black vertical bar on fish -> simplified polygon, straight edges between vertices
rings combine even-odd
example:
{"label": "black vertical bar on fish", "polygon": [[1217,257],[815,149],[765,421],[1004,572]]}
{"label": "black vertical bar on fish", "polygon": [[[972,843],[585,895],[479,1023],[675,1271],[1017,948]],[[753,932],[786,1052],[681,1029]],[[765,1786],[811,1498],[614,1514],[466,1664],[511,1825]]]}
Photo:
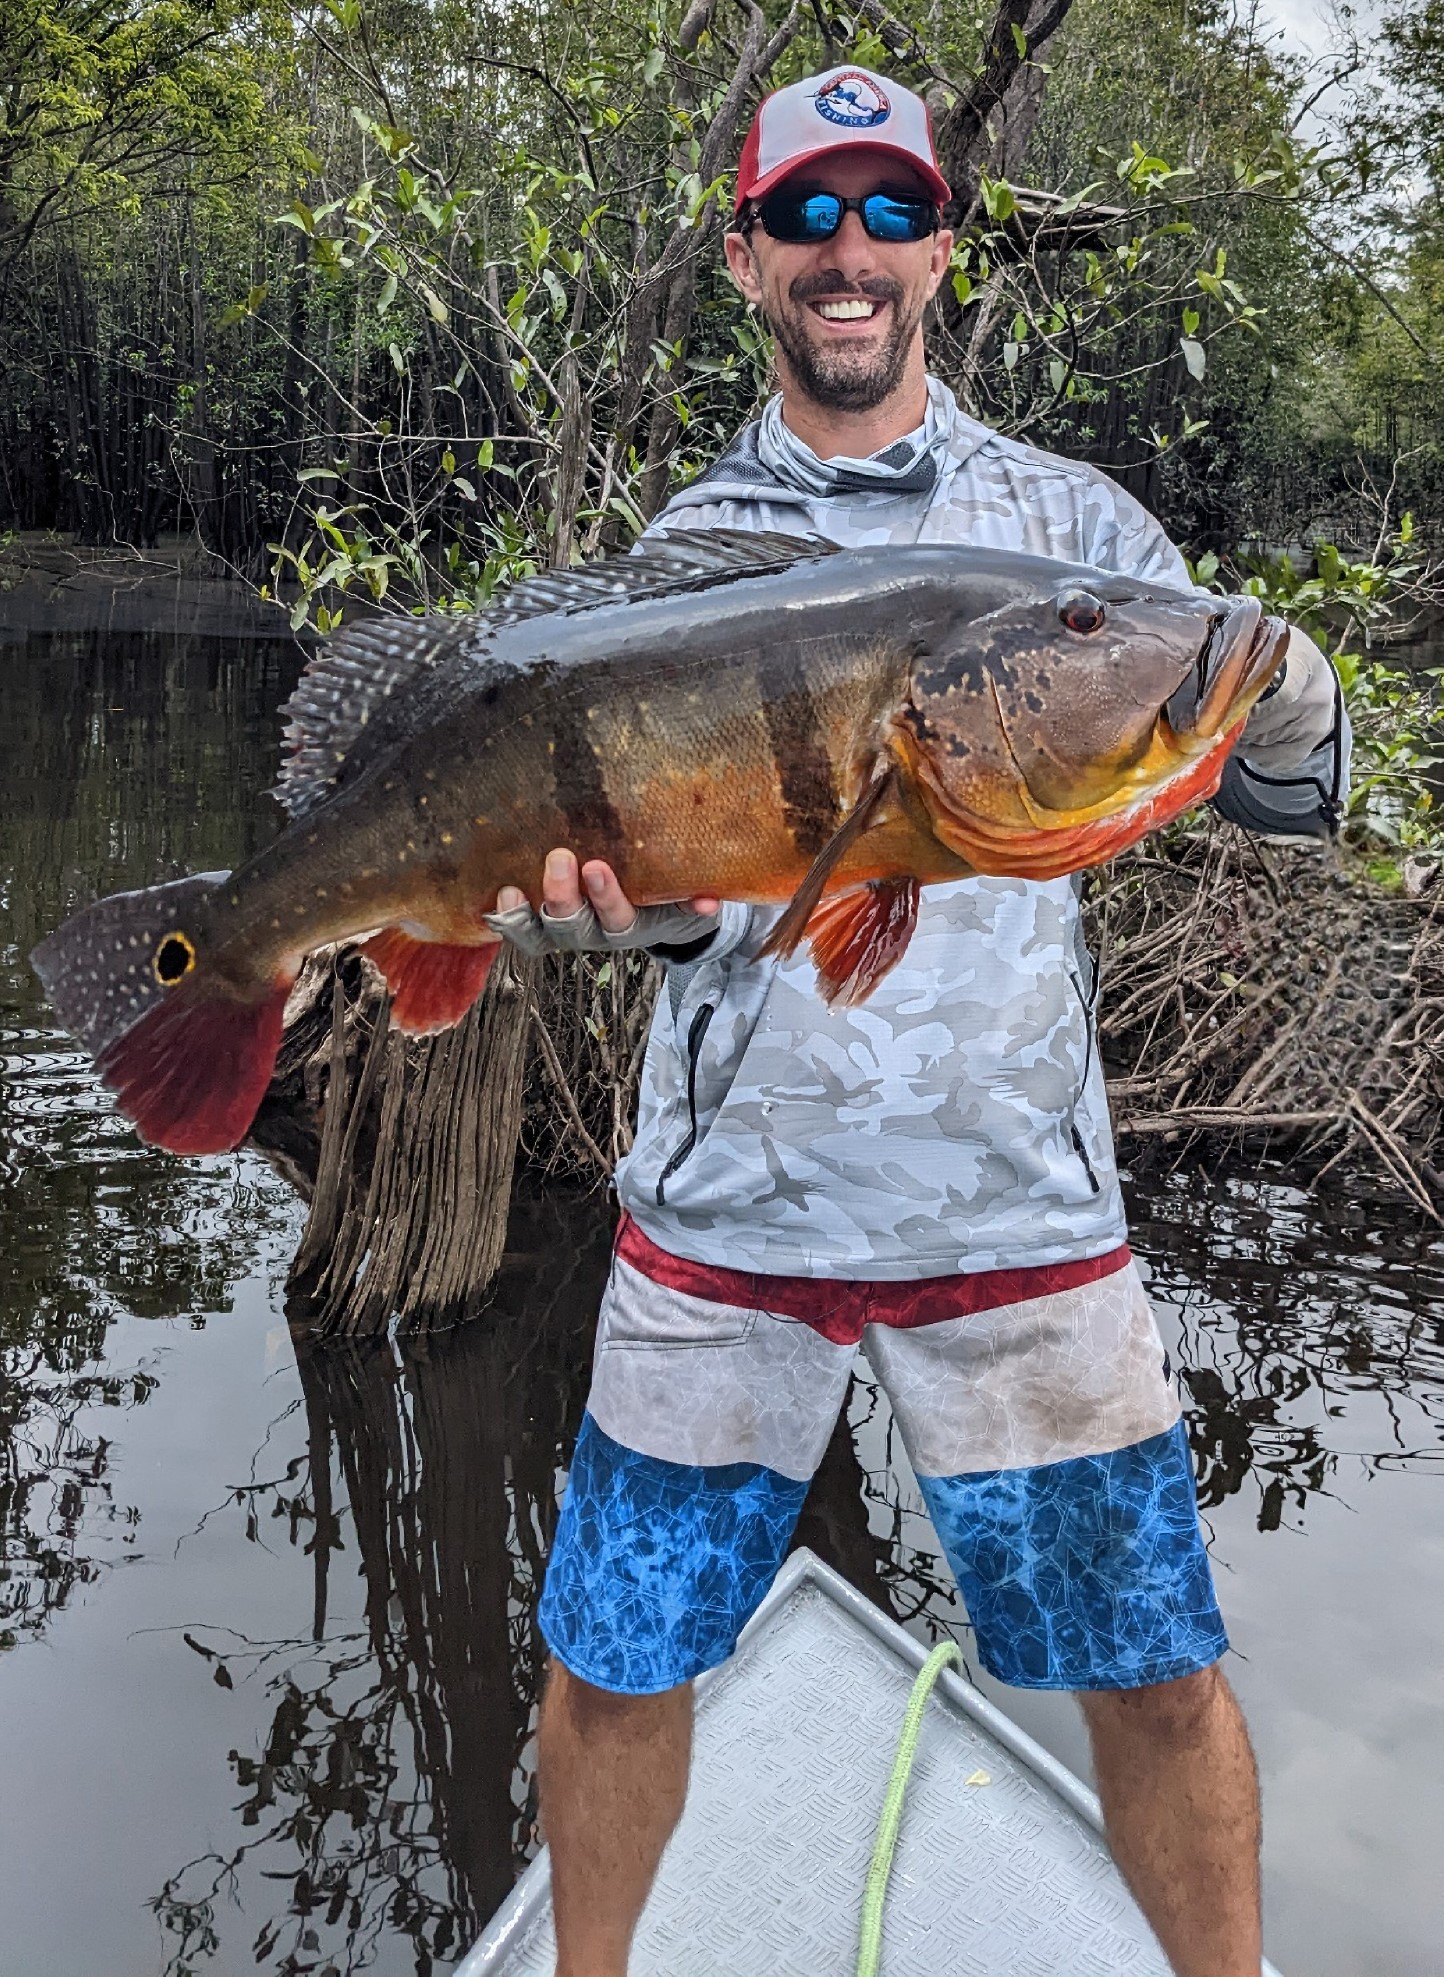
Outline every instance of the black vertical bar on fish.
{"label": "black vertical bar on fish", "polygon": [[626,848],[622,823],[607,791],[604,768],[594,746],[588,710],[576,694],[558,694],[552,704],[555,718],[553,764],[556,805],[567,820],[569,844],[581,858],[602,857],[613,863]]}
{"label": "black vertical bar on fish", "polygon": [[799,681],[795,653],[784,659],[764,656],[758,667],[758,684],[771,750],[778,774],[785,823],[799,851],[808,858],[814,858],[833,835],[838,821],[839,800],[832,763],[825,744],[823,723],[808,685]]}

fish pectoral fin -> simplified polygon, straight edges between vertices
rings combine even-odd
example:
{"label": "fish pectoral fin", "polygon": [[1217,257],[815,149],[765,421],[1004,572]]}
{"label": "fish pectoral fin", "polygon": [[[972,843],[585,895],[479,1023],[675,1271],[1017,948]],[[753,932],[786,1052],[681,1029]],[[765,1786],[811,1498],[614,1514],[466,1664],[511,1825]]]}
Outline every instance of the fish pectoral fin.
{"label": "fish pectoral fin", "polygon": [[361,951],[383,975],[391,994],[390,1023],[406,1034],[421,1036],[445,1030],[460,1022],[483,991],[490,969],[502,945],[499,937],[490,937],[481,945],[463,945],[420,940],[398,928],[390,926],[363,944]]}
{"label": "fish pectoral fin", "polygon": [[821,902],[807,925],[807,938],[825,1002],[829,1005],[855,1006],[865,1001],[881,978],[901,959],[911,940],[917,917],[920,889],[917,879],[907,877],[874,881]]}
{"label": "fish pectoral fin", "polygon": [[865,791],[836,832],[817,855],[790,902],[759,951],[759,959],[774,954],[788,959],[802,941],[830,876],[845,853],[877,819],[879,808],[893,788],[898,768],[890,758],[878,764]]}

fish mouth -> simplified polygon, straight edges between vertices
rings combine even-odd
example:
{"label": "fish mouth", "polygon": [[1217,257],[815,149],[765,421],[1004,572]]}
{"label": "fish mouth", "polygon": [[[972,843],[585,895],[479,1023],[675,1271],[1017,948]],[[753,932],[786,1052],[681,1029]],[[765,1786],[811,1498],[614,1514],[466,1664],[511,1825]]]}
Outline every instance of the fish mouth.
{"label": "fish mouth", "polygon": [[1288,627],[1281,619],[1265,616],[1257,599],[1249,597],[1233,600],[1211,618],[1207,635],[1191,673],[1166,703],[1165,714],[1170,731],[1189,753],[1188,742],[1211,742],[1224,728],[1234,726],[1272,680],[1287,644]]}

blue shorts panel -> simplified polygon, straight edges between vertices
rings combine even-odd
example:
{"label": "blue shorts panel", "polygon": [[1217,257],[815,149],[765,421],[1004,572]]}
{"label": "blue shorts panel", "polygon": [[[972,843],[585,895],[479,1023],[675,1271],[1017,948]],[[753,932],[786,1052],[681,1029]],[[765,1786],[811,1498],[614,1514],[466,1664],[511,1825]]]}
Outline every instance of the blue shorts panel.
{"label": "blue shorts panel", "polygon": [[731,1655],[741,1629],[766,1594],[783,1559],[809,1486],[753,1462],[708,1466],[675,1463],[635,1452],[609,1437],[587,1413],[576,1446],[538,1615],[547,1646],[570,1672],[599,1688],[623,1694],[654,1694],[692,1679]]}
{"label": "blue shorts panel", "polygon": [[1176,1679],[1213,1664],[1228,1647],[1198,1520],[1189,1450],[1183,1423],[1118,1451],[1023,1468],[919,1479],[925,1500],[966,1600],[984,1666],[1012,1686],[1069,1690],[1126,1689]]}

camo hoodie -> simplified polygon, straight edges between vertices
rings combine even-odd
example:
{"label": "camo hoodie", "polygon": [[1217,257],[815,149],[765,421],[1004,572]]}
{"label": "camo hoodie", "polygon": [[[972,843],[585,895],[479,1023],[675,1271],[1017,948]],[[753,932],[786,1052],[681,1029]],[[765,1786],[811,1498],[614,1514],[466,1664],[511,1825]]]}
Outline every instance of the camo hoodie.
{"label": "camo hoodie", "polygon": [[[829,1009],[818,995],[811,961],[756,958],[777,911],[724,903],[718,932],[699,959],[670,968],[649,1035],[635,1144],[616,1175],[621,1204],[662,1249],[702,1263],[769,1274],[879,1281],[1037,1265],[1105,1254],[1125,1239],[1125,1224],[1094,1027],[1095,975],[1081,932],[1077,883],[975,878],[925,889],[910,949],[860,1009]],[[724,527],[822,534],[846,546],[956,542],[1038,554],[1189,587],[1184,561],[1146,510],[1098,471],[1006,439],[964,415],[947,389],[932,379],[925,426],[870,461],[820,460],[783,426],[776,399],[712,469],[672,499],[653,529]]]}

